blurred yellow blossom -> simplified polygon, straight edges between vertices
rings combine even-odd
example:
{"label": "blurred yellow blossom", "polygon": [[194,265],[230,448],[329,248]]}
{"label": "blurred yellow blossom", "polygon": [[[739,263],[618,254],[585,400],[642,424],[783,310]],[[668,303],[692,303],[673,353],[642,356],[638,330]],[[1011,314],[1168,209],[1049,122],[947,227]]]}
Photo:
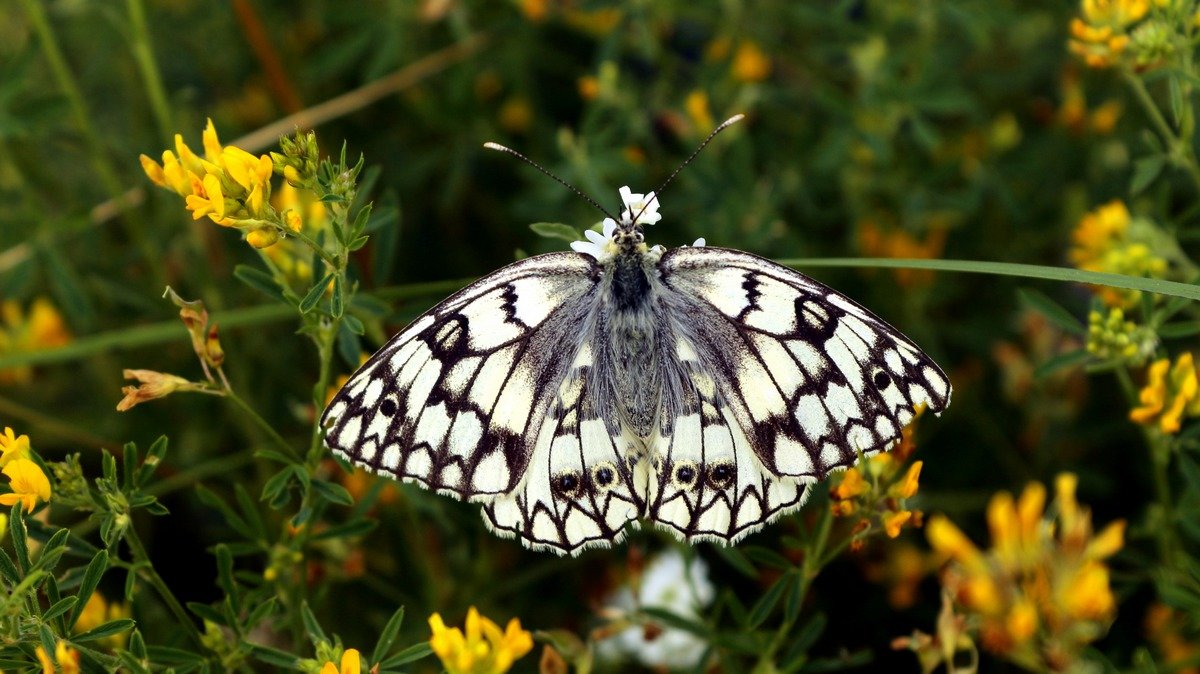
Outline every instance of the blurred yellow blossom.
{"label": "blurred yellow blossom", "polygon": [[1017,498],[1004,491],[993,496],[986,511],[993,546],[987,551],[980,550],[948,519],[941,515],[932,517],[925,531],[932,548],[950,560],[942,576],[943,586],[979,627],[980,640],[984,647],[1026,668],[1038,671],[1064,671],[1079,660],[1088,644],[1102,636],[1114,616],[1116,605],[1105,560],[1124,546],[1124,521],[1116,521],[1094,535],[1089,511],[1075,500],[1076,476],[1064,473],[1055,480],[1055,507],[1046,508],[1047,492],[1042,484],[1030,483]]}
{"label": "blurred yellow blossom", "polygon": [[755,82],[764,80],[771,74],[771,60],[755,42],[746,41],[738,45],[733,57],[732,72],[735,79],[745,82]]}
{"label": "blurred yellow blossom", "polygon": [[17,436],[10,427],[5,427],[3,432],[0,436],[0,467],[4,466],[16,459],[31,459],[31,450],[29,436],[24,434]]}
{"label": "blurred yellow blossom", "polygon": [[[1114,200],[1084,215],[1072,233],[1072,247],[1069,253],[1072,263],[1082,270],[1161,278],[1167,274],[1167,261],[1156,253],[1147,242],[1154,238],[1153,226],[1147,222],[1134,220],[1123,201]],[[1106,287],[1096,289],[1102,300],[1109,306],[1130,307],[1140,300],[1141,291]]]}
{"label": "blurred yellow blossom", "polygon": [[[941,256],[947,239],[947,227],[937,218],[932,218],[922,240],[904,229],[893,227],[883,227],[873,218],[867,218],[860,221],[858,227],[858,246],[865,255],[876,257],[926,259],[935,259]],[[892,273],[900,285],[907,288],[927,286],[933,282],[934,272],[920,269],[894,269]]]}
{"label": "blurred yellow blossom", "polygon": [[1153,604],[1147,611],[1144,621],[1146,636],[1159,653],[1159,662],[1165,670],[1178,674],[1200,674],[1200,645],[1190,638],[1184,631],[1188,621],[1185,613],[1163,604]]}
{"label": "blurred yellow blossom", "polygon": [[[18,302],[12,300],[0,301],[0,355],[29,352],[57,348],[65,345],[71,341],[71,335],[62,316],[46,298],[36,298],[25,313]],[[33,372],[31,366],[19,366],[12,368],[0,370],[0,384],[16,383],[21,384],[31,381]]]}
{"label": "blurred yellow blossom", "polygon": [[[90,597],[73,629],[74,634],[83,633],[111,621],[131,618],[131,610],[129,605],[117,602],[108,602],[100,592],[96,591]],[[108,648],[115,650],[124,648],[129,638],[129,631],[122,631],[100,640],[98,643]]]}
{"label": "blurred yellow blossom", "polygon": [[5,465],[2,471],[4,475],[10,478],[10,493],[0,494],[0,505],[12,506],[19,502],[23,504],[26,511],[32,513],[39,501],[49,501],[51,496],[51,488],[48,478],[37,463],[28,459],[18,458]]}
{"label": "blurred yellow blossom", "polygon": [[701,90],[693,90],[686,97],[684,106],[694,126],[698,136],[702,136],[708,133],[715,126],[709,107],[709,100],[707,94]]}
{"label": "blurred yellow blossom", "polygon": [[343,652],[340,661],[340,666],[330,661],[326,661],[320,670],[320,674],[361,674],[361,657],[359,651],[355,649],[348,649]]}
{"label": "blurred yellow blossom", "polygon": [[530,632],[523,630],[518,619],[512,618],[503,632],[492,620],[480,615],[472,606],[468,612],[465,631],[456,628],[447,628],[439,614],[435,613],[428,619],[432,632],[430,645],[449,674],[502,674],[510,669],[514,662],[528,653],[534,647]]}
{"label": "blurred yellow blossom", "polygon": [[1080,15],[1072,20],[1070,27],[1071,39],[1069,43],[1070,51],[1083,59],[1089,67],[1104,68],[1114,65],[1129,45],[1128,28],[1145,17],[1149,10],[1149,0],[1081,0]]}
{"label": "blurred yellow blossom", "polygon": [[1158,427],[1163,433],[1172,434],[1179,432],[1183,418],[1200,415],[1200,387],[1192,354],[1184,351],[1176,360],[1173,366],[1167,357],[1156,361],[1148,367],[1146,384],[1139,394],[1139,406],[1130,411],[1130,419],[1137,423]]}
{"label": "blurred yellow blossom", "polygon": [[901,437],[893,451],[878,453],[849,468],[831,481],[830,494],[833,515],[837,517],[859,516],[859,521],[853,531],[852,549],[859,549],[870,530],[881,530],[890,538],[897,538],[905,526],[920,527],[923,523],[922,513],[907,509],[906,500],[916,495],[919,487],[919,476],[923,464],[920,460],[905,466],[915,448],[912,440],[916,421],[925,408],[921,407],[912,421],[902,431]]}

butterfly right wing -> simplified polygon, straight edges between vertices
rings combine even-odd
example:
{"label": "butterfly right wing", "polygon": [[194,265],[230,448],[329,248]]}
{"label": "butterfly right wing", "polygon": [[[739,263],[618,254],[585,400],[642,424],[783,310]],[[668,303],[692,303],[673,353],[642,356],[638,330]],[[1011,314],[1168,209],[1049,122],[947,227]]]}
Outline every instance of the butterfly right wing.
{"label": "butterfly right wing", "polygon": [[420,316],[361,367],[329,404],[322,418],[326,445],[339,455],[374,472],[418,484],[462,499],[487,500],[514,490],[523,479],[543,421],[578,350],[597,296],[601,271],[591,257],[575,253],[556,253],[521,260],[473,283]]}

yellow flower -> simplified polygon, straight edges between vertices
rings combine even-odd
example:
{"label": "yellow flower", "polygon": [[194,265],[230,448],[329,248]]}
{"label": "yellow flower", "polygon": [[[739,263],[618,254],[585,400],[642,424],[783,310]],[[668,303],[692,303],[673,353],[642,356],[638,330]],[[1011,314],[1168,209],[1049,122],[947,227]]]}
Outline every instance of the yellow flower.
{"label": "yellow flower", "polygon": [[1131,220],[1130,212],[1122,201],[1114,200],[1086,214],[1071,234],[1075,246],[1070,252],[1071,262],[1082,268],[1092,263],[1115,243],[1124,239]]}
{"label": "yellow flower", "polygon": [[1063,603],[1072,617],[1093,620],[1106,620],[1110,618],[1115,608],[1115,600],[1109,585],[1109,575],[1107,567],[1096,560],[1085,564],[1079,571],[1067,588]]}
{"label": "yellow flower", "polygon": [[[97,591],[92,594],[80,615],[78,620],[73,629],[73,633],[77,634],[85,632],[113,620],[126,619],[131,617],[131,611],[129,605],[116,602],[110,603]],[[129,632],[120,632],[99,641],[100,644],[114,650],[124,648],[129,638]]]}
{"label": "yellow flower", "polygon": [[1070,51],[1083,59],[1090,68],[1105,68],[1115,64],[1128,47],[1130,39],[1126,33],[1130,26],[1145,17],[1149,10],[1148,0],[1081,0],[1081,16],[1073,19],[1070,26],[1071,38],[1068,45]]}
{"label": "yellow flower", "polygon": [[[1082,270],[1115,273],[1137,276],[1163,277],[1167,271],[1167,261],[1155,253],[1148,244],[1141,240],[1153,226],[1141,219],[1136,234],[1133,227],[1134,220],[1123,202],[1115,200],[1084,215],[1072,233],[1073,246],[1068,254],[1074,265]],[[1097,290],[1104,302],[1111,306],[1129,307],[1141,298],[1140,291],[1104,287]]]}
{"label": "yellow flower", "polygon": [[[860,220],[858,242],[859,248],[867,255],[877,257],[931,259],[939,258],[944,249],[947,236],[947,229],[943,222],[935,218],[931,219],[923,239],[918,239],[906,230],[897,228],[882,228],[871,218]],[[926,286],[932,283],[935,274],[931,270],[899,269],[892,271],[899,285],[906,287]]]}
{"label": "yellow flower", "polygon": [[5,427],[3,434],[0,434],[0,467],[6,466],[9,462],[19,458],[24,459],[31,459],[31,454],[30,441],[27,435],[16,436],[10,427]]}
{"label": "yellow flower", "polygon": [[836,500],[849,500],[866,492],[869,486],[864,479],[861,471],[856,467],[851,467],[844,472],[841,479],[836,486],[831,489],[831,496]]}
{"label": "yellow flower", "polygon": [[748,41],[740,44],[733,57],[732,70],[735,79],[745,82],[753,82],[765,80],[771,73],[771,62],[768,56],[753,42]]}
{"label": "yellow flower", "polygon": [[934,550],[960,563],[970,566],[979,566],[983,563],[982,553],[958,527],[946,517],[939,515],[932,516],[926,527],[926,536]]}
{"label": "yellow flower", "polygon": [[1081,13],[1090,24],[1119,28],[1125,27],[1143,18],[1149,11],[1149,0],[1081,0]]}
{"label": "yellow flower", "polygon": [[[16,301],[0,301],[0,354],[29,352],[57,348],[65,345],[71,341],[71,335],[62,316],[50,302],[42,297],[32,301],[27,314]],[[11,369],[0,370],[0,383],[28,383],[32,377],[32,368],[28,366],[19,366]]]}
{"label": "yellow flower", "polygon": [[702,90],[694,90],[687,95],[684,106],[700,136],[707,133],[715,126],[709,107],[708,95]]}
{"label": "yellow flower", "polygon": [[430,639],[431,647],[449,674],[502,674],[508,671],[514,662],[528,653],[533,648],[532,635],[521,628],[519,620],[515,618],[510,621],[504,631],[488,618],[481,616],[475,608],[471,607],[468,612],[465,633],[458,628],[447,628],[439,614],[435,613],[428,620],[433,634]]}
{"label": "yellow flower", "polygon": [[596,99],[600,92],[600,86],[598,78],[594,76],[589,75],[581,77],[577,80],[577,89],[581,98],[588,101]]}
{"label": "yellow flower", "polygon": [[59,640],[56,646],[55,659],[59,665],[59,674],[79,674],[81,670],[80,667],[80,654],[63,640]]}
{"label": "yellow flower", "polygon": [[901,532],[902,528],[912,517],[913,513],[909,511],[898,511],[885,514],[883,518],[886,533],[891,538],[897,538]]}
{"label": "yellow flower", "polygon": [[42,668],[43,674],[56,674],[55,665],[48,652],[39,644],[35,649],[35,654]]}
{"label": "yellow flower", "polygon": [[1148,369],[1146,385],[1139,394],[1140,405],[1130,411],[1130,420],[1145,425],[1156,425],[1163,433],[1174,434],[1180,430],[1183,417],[1200,416],[1200,385],[1191,352],[1185,352],[1179,356],[1173,366],[1167,358],[1153,362]]}
{"label": "yellow flower", "polygon": [[6,464],[1,472],[10,478],[11,493],[0,494],[0,504],[11,506],[19,502],[24,504],[26,511],[31,513],[35,508],[39,500],[48,501],[51,496],[51,487],[47,477],[37,463],[31,460],[18,458]]}
{"label": "yellow flower", "polygon": [[320,674],[360,674],[361,670],[361,659],[359,651],[355,649],[346,649],[343,654],[340,661],[340,667],[331,662],[327,661],[320,670]]}
{"label": "yellow flower", "polygon": [[919,488],[919,478],[923,465],[923,461],[915,461],[909,468],[902,480],[894,485],[889,491],[894,496],[900,498],[910,498],[916,494]]}
{"label": "yellow flower", "polygon": [[1032,601],[1027,598],[1020,598],[1012,608],[1006,620],[1006,626],[1008,634],[1012,641],[1019,644],[1029,640],[1035,633],[1039,622],[1036,608]]}

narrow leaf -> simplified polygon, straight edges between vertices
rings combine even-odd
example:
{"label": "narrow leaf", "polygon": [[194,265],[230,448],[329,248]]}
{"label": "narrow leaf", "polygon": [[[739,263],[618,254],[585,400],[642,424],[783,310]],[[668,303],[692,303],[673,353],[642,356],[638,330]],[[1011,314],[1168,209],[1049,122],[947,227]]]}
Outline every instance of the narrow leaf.
{"label": "narrow leaf", "polygon": [[1041,292],[1030,288],[1019,288],[1018,295],[1021,303],[1046,317],[1051,323],[1072,334],[1083,335],[1087,334],[1086,326],[1069,311]]}
{"label": "narrow leaf", "polygon": [[368,663],[380,663],[391,649],[402,625],[405,614],[405,608],[402,606],[395,611],[382,631]]}
{"label": "narrow leaf", "polygon": [[303,313],[307,313],[313,309],[323,296],[330,283],[336,276],[336,272],[329,272],[313,285],[299,303],[299,310]]}
{"label": "narrow leaf", "polygon": [[584,239],[583,235],[575,228],[562,223],[548,222],[537,222],[529,226],[534,233],[546,238],[559,239],[570,242],[580,241]]}
{"label": "narrow leaf", "polygon": [[[76,594],[77,602],[73,608],[67,626],[74,628],[84,608],[87,604],[108,567],[108,550],[100,549],[87,565],[81,580],[79,589]],[[130,576],[135,575],[130,572]]]}

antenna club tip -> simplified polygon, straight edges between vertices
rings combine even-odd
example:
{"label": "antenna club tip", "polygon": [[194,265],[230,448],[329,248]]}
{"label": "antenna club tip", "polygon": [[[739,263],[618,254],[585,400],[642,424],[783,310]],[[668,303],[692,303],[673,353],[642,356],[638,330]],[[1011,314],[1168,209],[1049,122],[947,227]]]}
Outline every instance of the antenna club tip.
{"label": "antenna club tip", "polygon": [[719,128],[724,128],[741,121],[747,116],[743,113],[739,113],[732,116],[722,123]]}
{"label": "antenna club tip", "polygon": [[508,151],[508,148],[497,143],[488,141],[484,143],[483,148],[499,151]]}

